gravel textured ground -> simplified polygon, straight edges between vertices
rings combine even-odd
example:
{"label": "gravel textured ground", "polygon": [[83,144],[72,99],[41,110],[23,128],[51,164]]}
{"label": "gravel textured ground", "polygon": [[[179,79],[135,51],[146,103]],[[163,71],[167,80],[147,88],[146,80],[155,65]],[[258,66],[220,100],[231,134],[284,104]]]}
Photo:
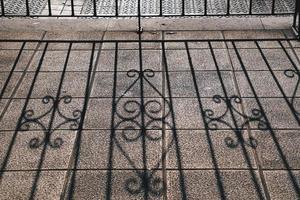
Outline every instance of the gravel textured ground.
{"label": "gravel textured ground", "polygon": [[[158,199],[277,199],[294,200],[300,198],[300,115],[299,70],[300,46],[298,41],[285,39],[293,36],[289,30],[242,31],[171,31],[143,32],[142,39],[151,41],[138,43],[139,35],[133,32],[62,32],[45,31],[35,32],[0,32],[0,39],[36,39],[40,42],[0,42],[0,83],[1,87],[0,110],[0,199]],[[117,40],[114,42],[104,42],[86,43],[79,40]],[[45,40],[76,40],[77,43],[66,42],[48,43]],[[172,42],[153,42],[160,39],[182,41]],[[235,41],[243,38],[248,40],[243,42]],[[130,43],[123,40],[137,40]],[[187,42],[192,39],[200,41]]]}

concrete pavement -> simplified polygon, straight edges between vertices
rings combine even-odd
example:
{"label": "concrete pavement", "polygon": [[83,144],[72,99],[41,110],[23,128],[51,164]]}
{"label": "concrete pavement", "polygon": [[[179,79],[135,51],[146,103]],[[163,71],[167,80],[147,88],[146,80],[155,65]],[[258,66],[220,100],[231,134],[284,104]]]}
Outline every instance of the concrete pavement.
{"label": "concrete pavement", "polygon": [[[96,199],[271,199],[299,199],[300,175],[299,94],[298,90],[300,59],[299,41],[285,39],[293,37],[292,31],[285,29],[259,30],[179,31],[169,30],[144,32],[141,39],[150,41],[141,43],[123,40],[138,40],[138,35],[132,31],[72,31],[68,32],[43,30],[29,31],[0,31],[0,39],[42,40],[38,42],[0,42],[1,96],[0,113],[0,164],[0,199]],[[45,40],[76,40],[77,43],[64,42],[46,43]],[[81,40],[117,40],[114,42],[78,42]],[[150,40],[182,40],[177,42],[155,42]],[[234,40],[247,39],[244,43]],[[200,40],[190,42],[184,40]]]}

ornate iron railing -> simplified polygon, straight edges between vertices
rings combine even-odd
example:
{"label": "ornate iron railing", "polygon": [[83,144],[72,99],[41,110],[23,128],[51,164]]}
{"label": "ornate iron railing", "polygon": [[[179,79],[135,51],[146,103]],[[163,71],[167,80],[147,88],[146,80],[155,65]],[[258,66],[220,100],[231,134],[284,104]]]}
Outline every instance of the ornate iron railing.
{"label": "ornate iron railing", "polygon": [[238,16],[261,15],[294,15],[294,22],[293,27],[297,35],[299,35],[299,1],[293,0],[225,0],[221,1],[213,0],[201,0],[197,1],[189,0],[156,0],[152,1],[148,0],[84,0],[78,1],[72,0],[68,1],[40,0],[0,0],[0,16],[3,17],[103,17],[107,18],[114,17],[138,17],[138,31],[142,31],[141,20],[142,17],[183,17],[187,16],[191,17],[208,16]]}
{"label": "ornate iron railing", "polygon": [[148,0],[132,0],[128,1],[124,0],[85,0],[77,1],[73,0],[65,1],[43,0],[0,0],[1,11],[1,16],[14,17],[12,16],[33,17],[135,17],[139,16],[146,17],[179,16],[220,16],[243,15],[279,15],[294,14],[295,4],[296,0],[225,0],[221,1],[213,0],[201,0],[197,1],[187,0],[156,0],[152,1]]}

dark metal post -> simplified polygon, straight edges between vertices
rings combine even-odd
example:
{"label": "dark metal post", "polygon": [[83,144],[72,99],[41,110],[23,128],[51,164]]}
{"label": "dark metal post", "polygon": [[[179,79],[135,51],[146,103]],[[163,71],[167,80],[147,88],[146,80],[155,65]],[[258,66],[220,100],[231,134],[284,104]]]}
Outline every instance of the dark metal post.
{"label": "dark metal post", "polygon": [[297,38],[300,39],[300,1],[296,0],[296,3],[294,16],[293,29],[295,33]]}
{"label": "dark metal post", "polygon": [[71,16],[75,16],[74,5],[74,0],[71,0]]}
{"label": "dark metal post", "polygon": [[29,0],[27,0],[25,1],[26,7],[26,16],[30,16],[29,4]]}
{"label": "dark metal post", "polygon": [[48,0],[48,16],[52,16],[52,11],[51,4],[51,0]]}
{"label": "dark metal post", "polygon": [[137,4],[138,2],[138,12],[137,10],[138,14],[138,30],[137,31],[139,34],[143,32],[143,29],[141,25],[141,0],[138,0]]}
{"label": "dark metal post", "polygon": [[5,16],[5,12],[4,5],[5,7],[4,3],[4,0],[0,0],[1,6],[1,16]]}
{"label": "dark metal post", "polygon": [[185,0],[182,0],[182,8],[181,15],[184,16],[185,14]]}
{"label": "dark metal post", "polygon": [[93,16],[96,17],[97,15],[97,4],[96,0],[93,0]]}
{"label": "dark metal post", "polygon": [[274,15],[275,13],[275,0],[272,1],[272,5],[271,14]]}
{"label": "dark metal post", "polygon": [[117,18],[119,14],[118,1],[119,0],[115,0],[115,15]]}

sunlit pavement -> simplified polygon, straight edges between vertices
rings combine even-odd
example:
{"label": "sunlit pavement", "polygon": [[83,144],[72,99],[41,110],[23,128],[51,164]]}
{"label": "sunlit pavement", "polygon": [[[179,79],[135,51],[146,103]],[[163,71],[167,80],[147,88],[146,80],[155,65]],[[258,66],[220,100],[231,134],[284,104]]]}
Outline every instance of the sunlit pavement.
{"label": "sunlit pavement", "polygon": [[[1,181],[0,186],[0,199],[69,199],[223,199],[297,199],[300,195],[300,150],[299,126],[300,122],[299,85],[299,42],[285,39],[294,37],[290,30],[262,30],[258,31],[168,31],[144,32],[140,37],[135,32],[4,32],[0,32],[0,39],[20,39],[24,41],[0,42],[1,93],[0,138]],[[68,42],[54,41],[67,39],[73,40]],[[95,42],[82,42],[82,40],[95,40]],[[238,39],[248,39],[242,42]],[[170,42],[166,40],[181,40]]]}

